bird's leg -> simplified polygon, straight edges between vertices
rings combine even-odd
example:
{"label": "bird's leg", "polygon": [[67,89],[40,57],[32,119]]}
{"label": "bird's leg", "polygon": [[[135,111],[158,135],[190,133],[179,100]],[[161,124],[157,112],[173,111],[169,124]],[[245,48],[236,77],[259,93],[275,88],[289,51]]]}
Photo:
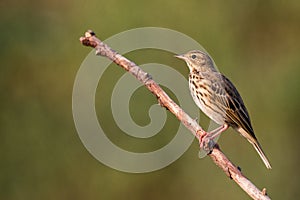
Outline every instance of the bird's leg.
{"label": "bird's leg", "polygon": [[225,124],[221,126],[210,132],[209,133],[209,134],[205,136],[207,137],[211,137],[209,138],[214,139],[219,136],[222,132],[226,131],[229,127],[227,124]]}
{"label": "bird's leg", "polygon": [[229,126],[226,124],[225,124],[212,131],[198,138],[200,145],[200,149],[209,150],[211,150],[213,147],[213,143],[212,145],[210,141],[212,141],[217,137],[223,132],[227,130]]}

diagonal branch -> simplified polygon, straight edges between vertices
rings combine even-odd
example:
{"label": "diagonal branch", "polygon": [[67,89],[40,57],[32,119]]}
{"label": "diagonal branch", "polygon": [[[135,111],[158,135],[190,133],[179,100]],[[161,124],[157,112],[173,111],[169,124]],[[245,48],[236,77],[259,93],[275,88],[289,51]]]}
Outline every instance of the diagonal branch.
{"label": "diagonal branch", "polygon": [[[80,41],[83,45],[93,47],[96,51],[96,55],[104,56],[111,60],[123,68],[130,73],[135,77],[149,89],[157,98],[160,105],[166,108],[172,113],[197,137],[202,137],[205,132],[199,125],[196,121],[186,114],[162,89],[152,78],[149,74],[145,72],[138,66],[133,62],[122,56],[98,39],[92,31],[86,31],[85,36],[80,38]],[[213,144],[212,150],[209,155],[215,163],[218,166],[224,171],[227,176],[233,180],[251,197],[256,200],[270,200],[270,198],[266,195],[266,191],[265,187],[262,192],[249,180],[244,176],[241,172],[224,154],[220,149],[218,144]]]}

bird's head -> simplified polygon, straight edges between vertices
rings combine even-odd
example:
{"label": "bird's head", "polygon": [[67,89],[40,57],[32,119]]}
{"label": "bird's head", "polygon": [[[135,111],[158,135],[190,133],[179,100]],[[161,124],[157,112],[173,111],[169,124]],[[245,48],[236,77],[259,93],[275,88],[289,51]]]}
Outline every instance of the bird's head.
{"label": "bird's head", "polygon": [[201,51],[197,50],[193,50],[183,54],[174,56],[185,61],[187,64],[190,70],[190,71],[194,71],[194,70],[202,72],[207,71],[216,71],[212,60],[209,56],[209,55]]}

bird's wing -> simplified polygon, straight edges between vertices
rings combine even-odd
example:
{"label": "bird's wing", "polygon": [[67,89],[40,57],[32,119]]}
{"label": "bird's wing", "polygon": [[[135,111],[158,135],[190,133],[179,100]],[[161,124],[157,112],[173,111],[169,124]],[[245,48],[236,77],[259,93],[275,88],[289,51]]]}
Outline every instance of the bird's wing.
{"label": "bird's wing", "polygon": [[240,95],[237,90],[233,84],[228,78],[223,75],[219,73],[218,73],[216,77],[218,78],[214,81],[212,81],[212,91],[213,89],[214,98],[216,102],[218,107],[222,109],[226,114],[227,119],[229,124],[230,124],[237,127],[235,128],[242,128],[247,132],[255,139],[256,139],[251,123],[250,118],[248,112]]}

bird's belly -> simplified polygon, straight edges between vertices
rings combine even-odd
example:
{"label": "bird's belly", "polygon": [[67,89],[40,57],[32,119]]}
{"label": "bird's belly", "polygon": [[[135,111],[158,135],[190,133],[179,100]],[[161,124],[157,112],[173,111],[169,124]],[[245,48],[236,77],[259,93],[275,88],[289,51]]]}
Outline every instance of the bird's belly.
{"label": "bird's belly", "polygon": [[202,100],[200,100],[200,95],[199,97],[192,92],[194,90],[191,90],[191,94],[193,99],[196,104],[201,110],[202,112],[215,122],[220,125],[226,124],[223,116],[217,112],[211,109],[213,108],[210,107],[214,107],[208,102],[209,101],[202,98]]}

